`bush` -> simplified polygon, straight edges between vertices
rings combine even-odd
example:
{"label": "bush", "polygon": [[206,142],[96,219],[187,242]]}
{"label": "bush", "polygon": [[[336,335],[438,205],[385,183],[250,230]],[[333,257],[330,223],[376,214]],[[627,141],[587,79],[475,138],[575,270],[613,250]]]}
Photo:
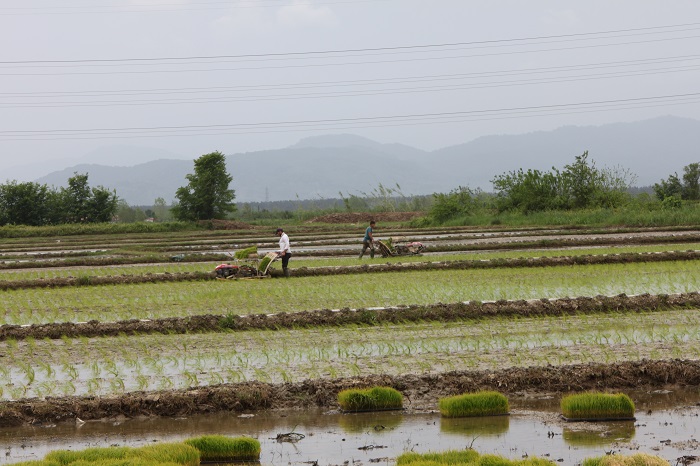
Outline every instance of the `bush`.
{"label": "bush", "polygon": [[445,417],[468,417],[507,414],[509,410],[509,404],[507,398],[503,395],[494,391],[480,391],[482,392],[464,394],[440,399],[438,403],[441,415]]}
{"label": "bush", "polygon": [[625,418],[633,418],[635,411],[635,406],[629,396],[622,394],[586,393],[570,395],[562,398],[561,403],[562,414],[568,419],[602,419]]}
{"label": "bush", "polygon": [[217,435],[211,435],[187,440],[184,443],[197,449],[200,453],[202,461],[216,461],[239,460],[247,461],[252,460],[258,460],[260,455],[261,449],[260,442],[256,439],[245,437],[234,438]]}
{"label": "bush", "polygon": [[338,395],[338,402],[341,408],[346,411],[366,411],[390,409],[398,409],[402,408],[403,395],[398,391],[389,387],[375,387],[366,389],[349,389],[341,391]]}

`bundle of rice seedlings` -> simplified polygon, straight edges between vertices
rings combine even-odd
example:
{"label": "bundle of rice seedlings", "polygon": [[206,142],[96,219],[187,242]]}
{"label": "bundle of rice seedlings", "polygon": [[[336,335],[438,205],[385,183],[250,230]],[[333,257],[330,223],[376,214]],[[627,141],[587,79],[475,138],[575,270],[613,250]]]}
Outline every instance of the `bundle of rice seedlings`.
{"label": "bundle of rice seedlings", "polygon": [[398,391],[389,387],[373,387],[365,389],[349,389],[341,391],[338,395],[338,402],[341,408],[345,411],[366,411],[396,409],[402,409],[403,395]]}
{"label": "bundle of rice seedlings", "polygon": [[634,418],[635,408],[633,401],[626,394],[584,393],[565,396],[561,401],[561,408],[563,416],[567,419],[572,420],[593,420],[616,419],[630,419]]}
{"label": "bundle of rice seedlings", "polygon": [[258,271],[261,272],[265,271],[269,263],[274,259],[274,255],[270,253],[268,253],[260,262],[260,263],[258,267]]}
{"label": "bundle of rice seedlings", "polygon": [[412,453],[405,453],[399,456],[396,462],[397,466],[439,466],[446,465],[453,466],[457,465],[464,466],[553,466],[557,463],[548,460],[536,457],[532,457],[520,460],[513,460],[496,455],[481,455],[477,452],[473,450],[456,450],[439,453],[428,453],[424,454]]}
{"label": "bundle of rice seedlings", "polygon": [[627,456],[616,454],[599,457],[585,459],[582,463],[582,466],[667,466],[671,465],[668,461],[657,456],[650,455],[645,453],[638,453],[630,456]]}
{"label": "bundle of rice seedlings", "polygon": [[130,457],[149,461],[153,464],[170,463],[187,466],[198,466],[200,462],[200,453],[196,448],[185,443],[177,442],[179,443],[162,443],[150,445],[135,449],[130,453]]}
{"label": "bundle of rice seedlings", "polygon": [[439,400],[438,405],[442,416],[451,418],[456,417],[469,417],[508,414],[509,408],[509,404],[508,400],[503,394],[493,391],[479,391],[481,392],[470,393],[443,398]]}
{"label": "bundle of rice seedlings", "polygon": [[235,438],[218,435],[209,435],[191,439],[185,441],[186,444],[196,448],[199,452],[203,461],[245,461],[258,460],[260,455],[261,449],[260,442],[255,439],[247,437],[239,437]]}
{"label": "bundle of rice seedlings", "polygon": [[233,254],[236,259],[246,259],[251,255],[257,255],[257,246],[252,246],[247,248],[237,251]]}
{"label": "bundle of rice seedlings", "polygon": [[122,459],[126,458],[131,454],[133,449],[129,447],[95,447],[82,450],[58,450],[51,452],[45,456],[44,460],[48,461],[52,461],[60,465],[68,465],[80,461],[95,462],[110,459]]}

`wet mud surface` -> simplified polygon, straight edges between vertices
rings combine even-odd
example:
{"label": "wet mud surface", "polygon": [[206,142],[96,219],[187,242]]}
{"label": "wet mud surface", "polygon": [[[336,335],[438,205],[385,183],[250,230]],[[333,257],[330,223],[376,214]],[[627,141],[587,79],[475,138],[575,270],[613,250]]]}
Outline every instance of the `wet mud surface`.
{"label": "wet mud surface", "polygon": [[512,367],[500,370],[458,371],[434,374],[389,376],[385,375],[360,376],[340,379],[311,379],[296,383],[271,384],[259,382],[249,382],[188,389],[130,393],[111,397],[52,397],[3,402],[0,406],[0,427],[27,425],[39,426],[67,421],[141,417],[146,416],[175,417],[226,412],[239,413],[309,408],[337,409],[337,393],[343,389],[374,386],[390,386],[402,392],[406,399],[406,412],[434,412],[438,398],[476,390],[487,389],[521,397],[542,396],[590,390],[658,390],[700,386],[700,360],[670,360],[647,360],[608,364],[585,364],[539,367]]}

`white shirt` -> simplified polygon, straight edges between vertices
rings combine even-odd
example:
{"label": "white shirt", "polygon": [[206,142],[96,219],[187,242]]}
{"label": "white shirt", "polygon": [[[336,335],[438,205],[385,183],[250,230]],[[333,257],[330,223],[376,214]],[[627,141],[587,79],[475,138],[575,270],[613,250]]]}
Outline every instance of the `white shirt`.
{"label": "white shirt", "polygon": [[288,236],[286,233],[282,233],[282,234],[279,241],[280,253],[281,254],[287,252],[291,253],[290,245]]}

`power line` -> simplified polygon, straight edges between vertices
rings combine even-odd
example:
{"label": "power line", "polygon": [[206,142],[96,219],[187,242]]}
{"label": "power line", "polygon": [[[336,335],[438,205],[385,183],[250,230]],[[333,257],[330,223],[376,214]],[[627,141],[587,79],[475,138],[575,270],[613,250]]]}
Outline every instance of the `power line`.
{"label": "power line", "polygon": [[34,140],[51,136],[55,139],[94,139],[104,137],[154,137],[148,133],[162,133],[157,136],[181,135],[185,132],[202,131],[250,131],[267,130],[271,132],[282,129],[297,129],[306,127],[317,128],[332,125],[351,125],[360,124],[364,125],[425,122],[425,121],[455,118],[489,119],[506,117],[514,115],[523,116],[541,116],[545,113],[563,111],[572,113],[603,109],[614,110],[637,105],[649,105],[688,104],[700,102],[700,92],[658,96],[546,105],[446,112],[344,118],[224,124],[110,128],[70,129],[28,130],[0,130],[0,137],[4,140]]}
{"label": "power line", "polygon": [[319,56],[335,54],[361,53],[428,49],[463,46],[473,46],[497,44],[501,45],[534,40],[549,40],[567,38],[589,39],[593,36],[633,32],[637,35],[659,34],[659,30],[665,29],[693,27],[676,31],[664,31],[665,33],[672,32],[684,32],[688,30],[696,30],[700,26],[700,22],[673,25],[646,27],[642,28],[633,28],[592,32],[504,39],[428,44],[418,44],[401,46],[346,49],[320,50],[312,51],[224,55],[173,57],[125,58],[117,59],[85,59],[63,60],[34,60],[0,61],[0,65],[47,64],[65,64],[147,62],[206,60],[237,59],[282,57]]}

